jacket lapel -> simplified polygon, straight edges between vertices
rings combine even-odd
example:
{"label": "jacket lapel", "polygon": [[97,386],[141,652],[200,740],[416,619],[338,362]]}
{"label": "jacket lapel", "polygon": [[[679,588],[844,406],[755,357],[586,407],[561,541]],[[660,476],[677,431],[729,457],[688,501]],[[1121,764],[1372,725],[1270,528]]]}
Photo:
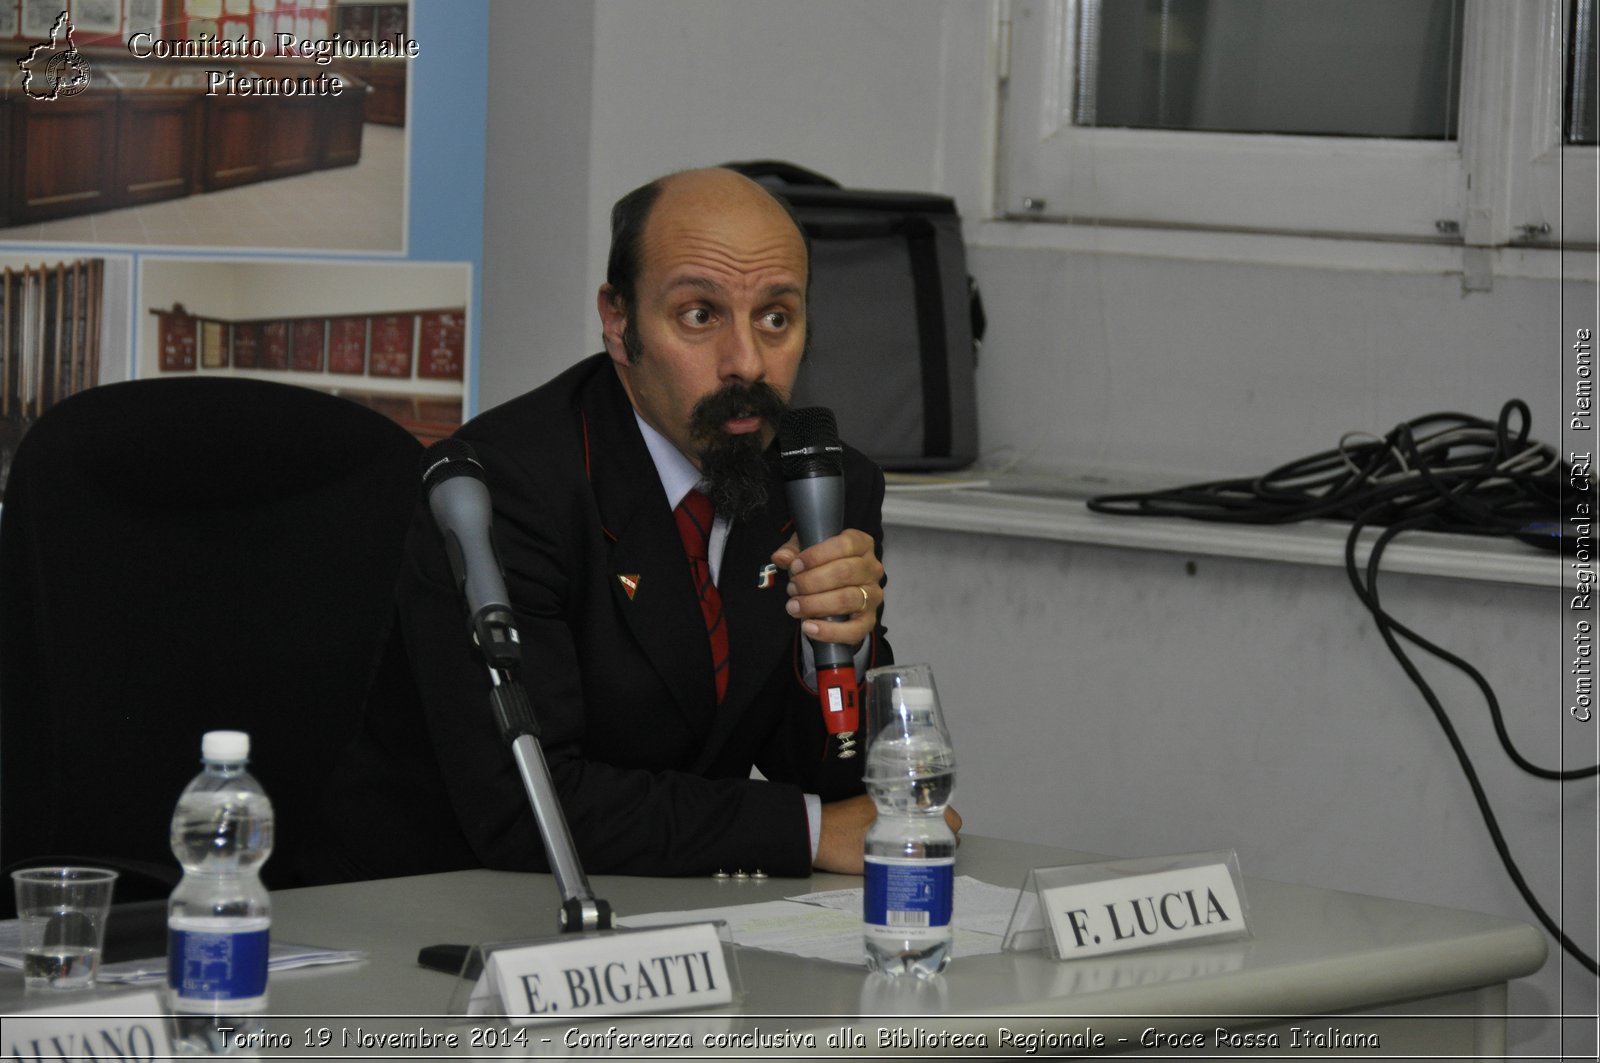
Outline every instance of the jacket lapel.
{"label": "jacket lapel", "polygon": [[581,399],[591,484],[605,532],[612,544],[609,580],[613,602],[630,632],[675,699],[684,718],[703,740],[711,726],[715,697],[710,648],[688,564],[673,517],[627,398],[613,372],[602,372]]}

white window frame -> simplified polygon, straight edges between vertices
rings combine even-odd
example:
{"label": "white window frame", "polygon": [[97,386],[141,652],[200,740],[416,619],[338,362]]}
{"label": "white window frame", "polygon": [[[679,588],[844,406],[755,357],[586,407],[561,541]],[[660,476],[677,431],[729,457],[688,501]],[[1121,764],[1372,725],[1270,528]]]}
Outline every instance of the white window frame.
{"label": "white window frame", "polygon": [[1074,71],[1081,0],[1000,0],[995,218],[1234,233],[1256,233],[1487,248],[1595,245],[1595,148],[1564,148],[1562,134],[1566,0],[1468,0],[1465,11],[1459,140],[1452,142],[1081,128],[1072,125]]}
{"label": "white window frame", "polygon": [[[1504,106],[1505,120],[1477,133],[1492,159],[1472,161],[1474,172],[1493,173],[1492,154],[1503,148],[1492,139],[1495,131],[1503,131],[1505,191],[1497,197],[1491,181],[1482,182],[1486,201],[1479,204],[1471,194],[1465,226],[1468,245],[1500,246],[1509,243],[1539,243],[1594,247],[1600,226],[1595,194],[1600,175],[1600,151],[1594,146],[1568,146],[1564,141],[1565,85],[1568,21],[1563,0],[1544,0],[1538,3],[1495,4],[1483,17],[1491,22],[1480,40],[1506,39],[1512,45],[1479,57],[1480,65],[1511,62],[1512,68],[1497,71],[1497,78],[1507,87],[1496,98],[1494,93],[1485,107]],[[1487,227],[1481,234],[1473,230],[1476,223]]]}

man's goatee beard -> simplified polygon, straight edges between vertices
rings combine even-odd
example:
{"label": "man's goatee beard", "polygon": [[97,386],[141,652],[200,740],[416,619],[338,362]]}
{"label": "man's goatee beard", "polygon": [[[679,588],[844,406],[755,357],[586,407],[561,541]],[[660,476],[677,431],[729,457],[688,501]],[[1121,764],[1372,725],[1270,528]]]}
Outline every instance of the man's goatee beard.
{"label": "man's goatee beard", "polygon": [[767,427],[775,428],[787,406],[783,396],[769,384],[759,381],[750,385],[731,383],[697,403],[691,415],[691,435],[696,445],[706,492],[718,512],[733,522],[747,518],[765,507],[767,499],[767,464],[764,457],[763,433],[730,434],[724,427],[726,420],[758,415]]}

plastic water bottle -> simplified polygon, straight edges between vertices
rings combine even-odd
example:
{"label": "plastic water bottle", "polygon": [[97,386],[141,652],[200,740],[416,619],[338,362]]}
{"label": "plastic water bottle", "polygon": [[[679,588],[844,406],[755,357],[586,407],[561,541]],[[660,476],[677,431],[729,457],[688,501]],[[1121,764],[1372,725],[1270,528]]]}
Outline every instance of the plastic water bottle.
{"label": "plastic water bottle", "polygon": [[925,686],[869,682],[871,728],[865,768],[865,785],[877,808],[877,817],[865,837],[864,941],[868,968],[890,975],[912,974],[923,979],[939,973],[951,960],[955,838],[943,815],[954,788],[955,760],[929,675]]}
{"label": "plastic water bottle", "polygon": [[170,844],[185,873],[168,901],[168,986],[181,1040],[201,1049],[224,1050],[233,1038],[259,1025],[249,1017],[266,1009],[271,900],[258,875],[273,846],[273,809],[260,784],[246,770],[250,745],[247,733],[215,730],[204,735],[202,745],[203,771],[182,791],[171,822]]}

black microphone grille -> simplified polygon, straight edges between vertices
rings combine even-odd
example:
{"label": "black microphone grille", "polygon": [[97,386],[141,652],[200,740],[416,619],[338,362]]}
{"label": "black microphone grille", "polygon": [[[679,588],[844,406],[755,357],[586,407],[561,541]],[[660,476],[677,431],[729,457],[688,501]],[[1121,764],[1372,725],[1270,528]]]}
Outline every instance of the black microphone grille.
{"label": "black microphone grille", "polygon": [[837,476],[842,474],[842,451],[834,415],[830,409],[818,406],[787,410],[784,414],[779,426],[779,447],[784,479],[791,480],[822,476]]}
{"label": "black microphone grille", "polygon": [[445,480],[464,475],[484,480],[483,470],[470,444],[456,438],[447,438],[431,445],[423,454],[419,463],[425,493],[430,491]]}

